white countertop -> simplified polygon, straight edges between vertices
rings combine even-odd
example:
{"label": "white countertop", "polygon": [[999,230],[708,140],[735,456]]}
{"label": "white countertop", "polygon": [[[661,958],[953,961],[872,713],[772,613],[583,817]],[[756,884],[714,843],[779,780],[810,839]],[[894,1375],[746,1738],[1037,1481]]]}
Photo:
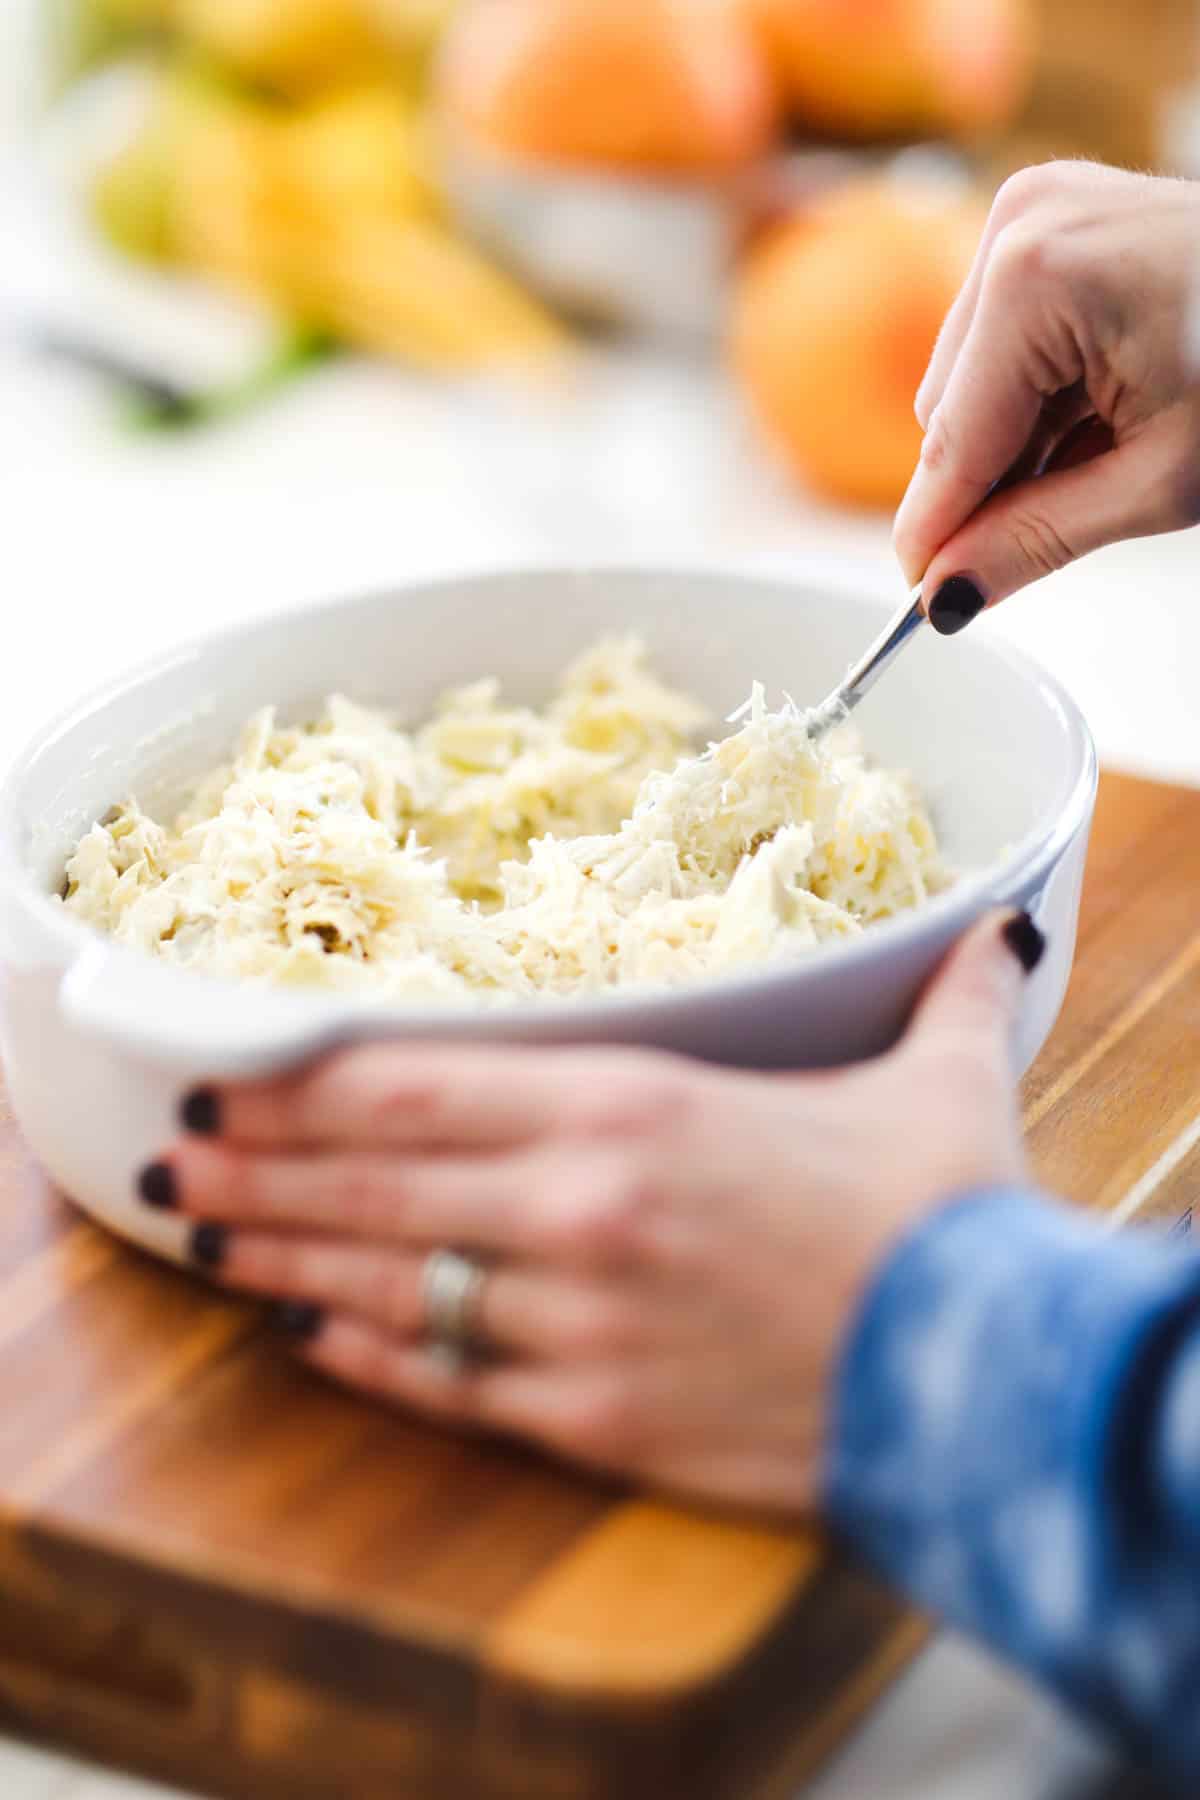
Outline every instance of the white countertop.
{"label": "white countertop", "polygon": [[[852,557],[874,576],[891,574],[886,521],[837,515],[789,493],[748,433],[731,397],[705,369],[634,353],[605,353],[586,365],[574,394],[531,400],[457,390],[352,361],[329,368],[241,425],[175,441],[135,439],[115,430],[108,397],[89,380],[0,345],[0,467],[3,471],[3,638],[0,644],[0,764],[48,714],[109,673],[178,639],[255,611],[276,611],[302,599],[401,581],[418,571],[601,556],[784,567]],[[1200,538],[1193,534],[1110,550],[1019,599],[977,628],[1002,631],[1032,650],[1077,694],[1109,763],[1200,784]],[[1049,1779],[1044,1716],[1018,1685],[957,1644],[941,1641],[894,1691],[846,1753],[812,1791],[812,1800],[1014,1800],[1041,1793]],[[147,1800],[163,1791],[0,1741],[0,1792],[9,1800]],[[5,0],[0,10],[0,141],[16,148],[10,199],[25,220],[23,129],[33,0]],[[79,313],[111,300],[112,270],[78,275],[56,251],[58,283]],[[19,228],[0,231],[0,294],[25,290],[31,246]],[[802,696],[802,670],[789,683]]]}

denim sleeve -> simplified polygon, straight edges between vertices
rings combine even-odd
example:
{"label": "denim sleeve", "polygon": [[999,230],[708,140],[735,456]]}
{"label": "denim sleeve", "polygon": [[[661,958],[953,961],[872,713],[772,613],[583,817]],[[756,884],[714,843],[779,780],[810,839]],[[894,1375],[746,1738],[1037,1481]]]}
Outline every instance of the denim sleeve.
{"label": "denim sleeve", "polygon": [[1087,1217],[1029,1193],[997,1191],[968,1195],[934,1216],[895,1250],[863,1304],[845,1349],[836,1390],[826,1476],[826,1503],[833,1524],[852,1548],[922,1606],[983,1641],[1152,1764],[1200,1784],[1200,1256],[1147,1232],[1111,1233]]}

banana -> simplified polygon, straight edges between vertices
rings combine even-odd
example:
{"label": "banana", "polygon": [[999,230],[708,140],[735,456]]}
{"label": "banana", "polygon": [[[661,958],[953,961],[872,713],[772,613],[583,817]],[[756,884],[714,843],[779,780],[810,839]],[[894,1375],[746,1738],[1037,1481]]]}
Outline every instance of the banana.
{"label": "banana", "polygon": [[173,0],[175,25],[186,40],[247,80],[287,94],[304,95],[335,84],[378,76],[412,74],[414,61],[422,61],[449,16],[452,0]]}
{"label": "banana", "polygon": [[564,347],[564,332],[539,303],[453,231],[434,177],[421,114],[392,90],[370,84],[291,108],[186,77],[165,82],[158,105],[136,142],[102,173],[95,191],[95,216],[111,241],[133,254],[169,260],[219,278],[275,305],[281,312],[364,348],[407,359],[429,369],[468,369],[494,362],[545,359]]}
{"label": "banana", "polygon": [[101,171],[94,188],[95,216],[105,238],[124,254],[147,261],[160,262],[169,260],[174,249],[171,222],[172,177],[169,145],[163,130],[147,128]]}
{"label": "banana", "polygon": [[159,32],[171,26],[175,0],[45,0],[46,36],[53,82],[64,87],[125,47],[129,41],[150,31]]}
{"label": "banana", "polygon": [[566,345],[562,330],[536,301],[467,244],[438,224],[416,218],[402,219],[369,213],[346,217],[330,232],[326,256],[306,262],[303,298],[305,316],[319,320],[344,339],[364,348],[408,360],[434,371],[453,372],[506,363],[534,363],[558,358]]}

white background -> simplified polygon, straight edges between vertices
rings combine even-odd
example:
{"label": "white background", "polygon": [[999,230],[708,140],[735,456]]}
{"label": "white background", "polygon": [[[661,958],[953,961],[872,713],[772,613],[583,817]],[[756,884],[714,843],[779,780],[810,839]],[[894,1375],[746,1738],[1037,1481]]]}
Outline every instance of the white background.
{"label": "white background", "polygon": [[[138,440],[116,428],[109,396],[95,382],[30,355],[9,334],[0,338],[0,763],[48,713],[108,673],[182,636],[307,598],[401,580],[417,570],[602,555],[788,565],[845,556],[893,579],[886,521],[829,513],[791,492],[764,458],[724,386],[705,368],[634,353],[593,359],[570,395],[529,397],[451,390],[398,372],[348,362],[328,369],[249,421],[176,441]],[[1195,534],[1107,551],[1013,602],[980,628],[1004,631],[1038,654],[1077,694],[1110,763],[1200,782],[1200,546]],[[237,365],[260,328],[217,307],[167,304],[56,227],[40,186],[53,164],[38,117],[33,0],[0,0],[0,317],[17,323],[42,306],[104,338],[128,339],[186,373]],[[1008,1800],[1042,1791],[1030,1769],[1043,1764],[1042,1726],[1017,1689],[956,1645],[943,1645],[906,1681],[820,1789],[820,1800]],[[122,1800],[150,1789],[0,1742],[0,1792],[9,1800]],[[789,687],[805,697],[803,671],[789,671]]]}

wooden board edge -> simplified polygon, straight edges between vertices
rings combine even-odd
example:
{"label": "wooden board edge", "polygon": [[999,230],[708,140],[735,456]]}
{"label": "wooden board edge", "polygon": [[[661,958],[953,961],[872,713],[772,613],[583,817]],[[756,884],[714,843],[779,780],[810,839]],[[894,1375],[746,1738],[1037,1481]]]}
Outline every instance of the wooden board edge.
{"label": "wooden board edge", "polygon": [[565,1797],[587,1793],[589,1800],[659,1800],[665,1794],[686,1794],[690,1800],[782,1800],[790,1784],[818,1766],[850,1723],[863,1713],[923,1641],[925,1631],[906,1604],[864,1571],[831,1552],[819,1556],[814,1570],[763,1635],[703,1686],[605,1704],[599,1696],[537,1688],[495,1673],[483,1688],[485,1774],[481,1796],[518,1800],[522,1793],[513,1771],[524,1768],[531,1795],[546,1786]]}
{"label": "wooden board edge", "polygon": [[582,1700],[642,1704],[674,1699],[710,1684],[745,1655],[811,1578],[822,1556],[816,1538],[805,1532],[786,1532],[676,1508],[647,1498],[625,1501],[590,1530],[503,1613],[484,1636],[484,1662],[493,1675]]}

